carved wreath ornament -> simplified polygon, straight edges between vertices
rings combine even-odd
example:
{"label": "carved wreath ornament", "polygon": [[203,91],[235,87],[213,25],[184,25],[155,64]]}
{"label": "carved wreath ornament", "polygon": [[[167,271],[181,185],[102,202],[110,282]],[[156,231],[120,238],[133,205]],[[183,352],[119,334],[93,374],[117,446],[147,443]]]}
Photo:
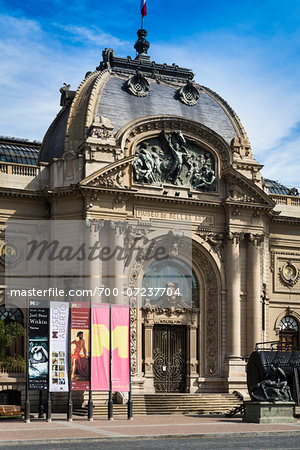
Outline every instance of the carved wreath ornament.
{"label": "carved wreath ornament", "polygon": [[300,278],[300,271],[290,262],[288,262],[279,268],[279,277],[282,284],[286,286],[291,287],[295,285],[298,282]]}
{"label": "carved wreath ornament", "polygon": [[146,97],[150,88],[149,82],[147,80],[141,73],[138,69],[135,75],[130,78],[126,81],[126,88],[128,92],[135,96],[140,97]]}

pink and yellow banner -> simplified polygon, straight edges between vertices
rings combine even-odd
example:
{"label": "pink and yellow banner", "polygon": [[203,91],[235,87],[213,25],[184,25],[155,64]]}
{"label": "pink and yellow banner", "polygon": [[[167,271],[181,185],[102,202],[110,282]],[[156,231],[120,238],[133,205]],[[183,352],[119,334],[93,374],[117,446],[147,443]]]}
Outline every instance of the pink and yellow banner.
{"label": "pink and yellow banner", "polygon": [[112,334],[111,338],[112,342],[112,391],[127,392],[130,390],[129,368],[129,306],[125,305],[111,305],[111,324]]}
{"label": "pink and yellow banner", "polygon": [[91,370],[91,390],[108,391],[110,387],[109,384],[109,365],[110,363],[109,346],[110,311],[110,304],[92,304],[92,347]]}

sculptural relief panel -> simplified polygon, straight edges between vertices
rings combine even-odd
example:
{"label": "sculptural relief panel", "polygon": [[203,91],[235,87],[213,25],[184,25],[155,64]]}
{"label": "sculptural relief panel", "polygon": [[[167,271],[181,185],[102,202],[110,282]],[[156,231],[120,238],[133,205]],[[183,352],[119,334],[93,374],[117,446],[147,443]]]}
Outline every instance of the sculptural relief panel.
{"label": "sculptural relief panel", "polygon": [[135,182],[143,184],[151,184],[155,185],[170,184],[178,186],[186,186],[198,190],[208,192],[216,192],[217,186],[215,160],[212,154],[208,151],[198,146],[193,140],[189,140],[185,138],[181,130],[175,130],[167,134],[163,129],[158,137],[154,137],[140,143],[137,147],[133,163],[133,174]]}

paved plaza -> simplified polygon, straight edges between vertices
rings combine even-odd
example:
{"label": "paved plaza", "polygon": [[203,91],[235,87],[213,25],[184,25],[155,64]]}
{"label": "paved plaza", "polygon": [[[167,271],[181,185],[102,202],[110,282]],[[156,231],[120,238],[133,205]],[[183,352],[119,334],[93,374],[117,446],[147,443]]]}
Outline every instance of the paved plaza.
{"label": "paved plaza", "polygon": [[7,447],[13,445],[30,445],[41,443],[45,444],[52,443],[73,442],[77,444],[81,442],[92,444],[100,440],[113,442],[119,440],[124,441],[142,439],[151,439],[182,438],[209,438],[243,436],[295,436],[300,443],[300,420],[293,424],[258,424],[244,423],[241,418],[235,418],[187,415],[140,416],[128,421],[126,417],[119,417],[112,421],[102,418],[96,418],[92,421],[75,417],[72,422],[68,422],[65,415],[54,414],[50,423],[32,416],[31,423],[26,423],[22,420],[10,419],[0,420],[0,447]]}

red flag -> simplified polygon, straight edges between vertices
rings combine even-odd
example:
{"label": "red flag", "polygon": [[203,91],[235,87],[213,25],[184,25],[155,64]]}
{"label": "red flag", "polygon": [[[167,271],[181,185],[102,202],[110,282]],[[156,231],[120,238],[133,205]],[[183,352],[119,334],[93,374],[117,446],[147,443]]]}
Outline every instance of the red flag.
{"label": "red flag", "polygon": [[147,11],[146,0],[141,0],[141,13],[142,17],[145,17],[147,15]]}

